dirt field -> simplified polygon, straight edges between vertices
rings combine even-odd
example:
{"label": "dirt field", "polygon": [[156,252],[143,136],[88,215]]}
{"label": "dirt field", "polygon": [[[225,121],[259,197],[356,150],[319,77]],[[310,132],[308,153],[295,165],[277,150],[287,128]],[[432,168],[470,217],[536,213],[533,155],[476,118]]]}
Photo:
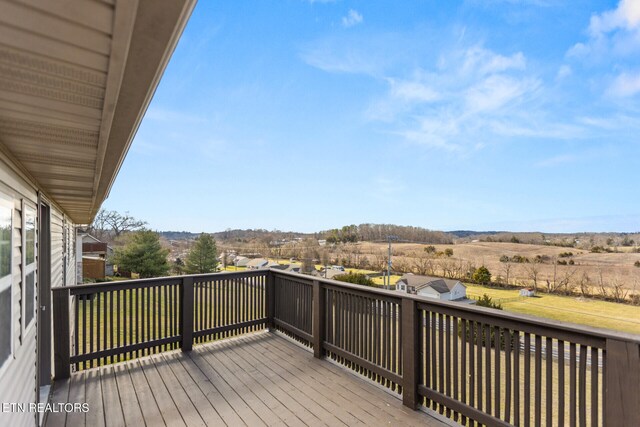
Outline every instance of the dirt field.
{"label": "dirt field", "polygon": [[[508,284],[528,286],[533,284],[532,263],[501,262],[500,258],[505,255],[511,259],[516,255],[533,260],[538,256],[546,257],[543,263],[535,264],[538,270],[537,285],[543,289],[547,287],[547,279],[553,284],[555,272],[556,283],[566,278],[570,287],[575,287],[578,291],[580,282],[586,280],[593,294],[602,294],[601,283],[610,295],[617,284],[627,294],[640,294],[640,267],[633,266],[635,262],[640,260],[640,253],[629,252],[629,248],[617,253],[594,253],[578,249],[552,246],[494,242],[475,242],[449,245],[434,245],[437,252],[443,252],[447,249],[454,250],[451,257],[433,255],[431,260],[435,274],[443,275],[443,266],[456,264],[461,268],[484,265],[491,271],[494,280],[506,281],[506,269],[510,267]],[[416,256],[424,256],[424,247],[428,245],[399,243],[393,245],[394,265],[412,268],[416,266]],[[371,254],[370,259],[377,254],[386,253],[387,245],[383,243],[360,243],[361,254]],[[572,256],[561,258],[560,254],[571,252]],[[558,259],[568,265],[557,265]],[[574,265],[567,264],[572,260]]]}

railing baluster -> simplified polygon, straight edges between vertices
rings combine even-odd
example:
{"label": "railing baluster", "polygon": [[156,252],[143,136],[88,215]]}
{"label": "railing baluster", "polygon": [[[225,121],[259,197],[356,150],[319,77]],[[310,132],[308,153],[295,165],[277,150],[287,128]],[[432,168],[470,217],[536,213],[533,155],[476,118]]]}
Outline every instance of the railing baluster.
{"label": "railing baluster", "polygon": [[513,331],[510,343],[511,345],[513,357],[513,390],[514,394],[513,399],[514,415],[514,425],[520,425],[520,331]]}
{"label": "railing baluster", "polygon": [[[444,381],[445,377],[444,373],[445,369],[444,350],[444,319],[443,314],[440,313],[438,316],[438,389],[437,389],[440,393],[444,393],[445,389]],[[444,406],[440,405],[439,409],[439,413],[443,414],[444,410]]]}
{"label": "railing baluster", "polygon": [[[462,333],[461,340],[461,402],[468,403],[467,394],[467,346],[468,328],[469,326],[466,319],[460,318],[460,324]],[[467,425],[467,417],[463,415],[461,418],[461,422],[463,425]]]}
{"label": "railing baluster", "polygon": [[525,427],[530,427],[531,415],[530,411],[531,405],[531,400],[530,396],[531,386],[530,382],[531,372],[531,337],[529,333],[524,333],[524,361],[525,365],[524,367],[525,371],[524,384],[524,423]]}
{"label": "railing baluster", "polygon": [[570,343],[570,405],[570,426],[577,426],[576,405],[577,392],[576,373],[576,343]]}
{"label": "railing baluster", "polygon": [[[73,355],[77,355],[80,353],[79,348],[79,314],[80,310],[79,305],[79,296],[75,297],[74,311],[75,317],[74,315],[75,320],[74,325],[74,344]],[[75,363],[74,366],[76,371],[79,370],[79,363]],[[67,308],[69,303],[67,302]]]}
{"label": "railing baluster", "polygon": [[[93,354],[94,338],[94,333],[93,329],[94,323],[94,306],[92,296],[86,295],[84,299],[85,301],[89,301],[89,309],[90,313],[89,320],[90,318],[89,325],[89,352]],[[89,367],[95,366],[95,361],[91,360],[89,363]],[[84,338],[86,341],[87,337],[85,334]]]}
{"label": "railing baluster", "polygon": [[553,345],[552,338],[547,336],[546,341],[546,378],[545,385],[546,401],[545,405],[546,412],[545,417],[547,426],[550,427],[552,426],[553,400],[553,382],[552,378],[553,366],[553,352],[552,354]]}
{"label": "railing baluster", "polygon": [[511,418],[511,400],[512,370],[512,334],[510,329],[506,328],[504,329],[505,353],[505,399],[504,408],[505,412],[504,419],[505,421],[510,422]]}
{"label": "railing baluster", "polygon": [[483,373],[482,352],[483,344],[482,342],[483,324],[478,321],[476,331],[476,339],[477,365],[477,409],[482,410],[483,406]]}
{"label": "railing baluster", "polygon": [[541,425],[541,409],[542,379],[542,364],[541,360],[542,350],[542,340],[540,335],[536,333],[535,340],[535,426],[538,427]]}
{"label": "railing baluster", "polygon": [[558,340],[558,411],[558,425],[563,427],[565,416],[565,363],[564,340]]}
{"label": "railing baluster", "polygon": [[[459,332],[458,325],[459,319],[456,317],[452,317],[453,331],[453,338],[452,336],[453,344],[453,397],[456,401],[460,399],[459,394],[459,380],[460,380],[458,372],[459,370],[459,352],[458,348],[459,342]],[[459,412],[454,412],[453,417],[454,421],[458,421],[459,416]]]}
{"label": "railing baluster", "polygon": [[587,356],[587,347],[581,343],[580,348],[579,371],[579,399],[578,406],[580,410],[579,415],[579,422],[581,427],[586,426],[586,382],[587,376],[586,372]]}
{"label": "railing baluster", "polygon": [[[595,347],[591,347],[591,362],[590,366],[591,376],[591,426],[595,426],[599,425],[598,412],[599,399],[598,398],[599,394],[598,383],[598,360],[599,362],[598,353],[598,349]],[[640,410],[640,408],[636,409]]]}
{"label": "railing baluster", "polygon": [[[495,401],[494,410],[494,417],[499,418],[501,417],[501,408],[502,404],[501,395],[501,370],[500,366],[502,350],[501,339],[501,331],[500,327],[493,327],[494,362],[494,403]],[[491,405],[489,404],[487,408],[487,412],[490,413]]]}
{"label": "railing baluster", "polygon": [[[99,351],[105,349],[101,345],[101,331],[104,327],[102,320],[102,312],[101,308],[102,292],[95,292],[96,308],[96,350]],[[104,365],[104,358],[100,358],[95,360],[98,365]]]}

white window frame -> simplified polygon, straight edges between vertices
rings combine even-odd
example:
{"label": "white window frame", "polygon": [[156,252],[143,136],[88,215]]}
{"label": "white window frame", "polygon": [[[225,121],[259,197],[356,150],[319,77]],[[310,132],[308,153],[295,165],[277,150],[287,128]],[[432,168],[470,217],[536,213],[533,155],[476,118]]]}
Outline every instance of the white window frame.
{"label": "white window frame", "polygon": [[[21,306],[22,320],[22,333],[23,339],[31,330],[35,324],[37,312],[37,261],[38,234],[37,225],[37,212],[35,206],[22,199],[22,204],[22,302]],[[26,233],[27,211],[29,210],[33,213],[34,223],[34,260],[31,264],[27,265],[26,257],[27,249]],[[27,284],[26,277],[33,272],[34,274],[33,316],[29,324],[25,324],[27,316],[26,310]]]}
{"label": "white window frame", "polygon": [[[15,326],[14,304],[15,302],[13,285],[13,244],[14,216],[14,205],[13,198],[0,191],[0,205],[10,209],[11,214],[10,217],[10,229],[11,229],[9,242],[10,252],[9,274],[7,276],[0,278],[0,291],[5,291],[8,287],[10,290],[10,316],[9,333],[11,349],[10,356],[4,361],[0,361],[0,376],[1,376],[15,357],[16,353],[14,326]],[[0,327],[5,327],[4,325],[0,325]]]}

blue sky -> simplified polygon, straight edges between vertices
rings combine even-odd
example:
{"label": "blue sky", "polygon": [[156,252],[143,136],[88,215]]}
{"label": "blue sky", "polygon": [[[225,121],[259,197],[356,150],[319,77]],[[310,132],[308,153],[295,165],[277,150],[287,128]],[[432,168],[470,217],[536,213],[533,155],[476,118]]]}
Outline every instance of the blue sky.
{"label": "blue sky", "polygon": [[499,229],[554,232],[640,231],[640,1],[482,0],[452,1],[332,1],[278,0],[201,2],[197,5],[138,132],[104,208],[130,212],[160,230],[219,231],[230,227],[314,231],[355,223],[393,223],[439,229]]}

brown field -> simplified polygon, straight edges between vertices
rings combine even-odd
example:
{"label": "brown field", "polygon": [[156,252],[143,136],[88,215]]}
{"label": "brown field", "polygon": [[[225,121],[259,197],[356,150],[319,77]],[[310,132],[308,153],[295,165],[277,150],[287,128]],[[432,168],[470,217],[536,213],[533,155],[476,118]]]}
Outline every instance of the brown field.
{"label": "brown field", "polygon": [[[545,263],[539,264],[538,286],[544,290],[548,279],[553,284],[554,269],[557,281],[569,276],[569,285],[579,292],[579,284],[586,276],[592,294],[598,295],[602,294],[601,283],[610,296],[616,286],[620,287],[622,292],[628,292],[628,297],[632,294],[640,294],[640,268],[633,265],[636,261],[640,261],[640,253],[630,252],[630,248],[616,253],[593,253],[580,249],[540,245],[493,242],[474,242],[468,243],[445,245],[434,245],[439,253],[448,248],[453,250],[453,256],[449,258],[445,256],[434,256],[432,261],[436,274],[443,275],[442,265],[457,264],[465,267],[485,265],[490,271],[495,281],[506,282],[506,263],[500,262],[500,257],[504,255],[511,257],[518,255],[532,259],[538,255],[550,257]],[[416,262],[416,255],[424,253],[425,244],[398,243],[393,245],[394,266],[400,265],[405,268],[414,266]],[[524,286],[532,285],[531,263],[510,263],[509,284]],[[381,253],[386,253],[387,247],[386,243],[360,243],[361,254],[372,254],[370,258]],[[556,265],[557,260],[574,261],[575,265]],[[573,252],[574,256],[561,258],[560,253]]]}

